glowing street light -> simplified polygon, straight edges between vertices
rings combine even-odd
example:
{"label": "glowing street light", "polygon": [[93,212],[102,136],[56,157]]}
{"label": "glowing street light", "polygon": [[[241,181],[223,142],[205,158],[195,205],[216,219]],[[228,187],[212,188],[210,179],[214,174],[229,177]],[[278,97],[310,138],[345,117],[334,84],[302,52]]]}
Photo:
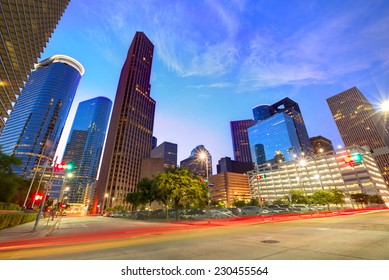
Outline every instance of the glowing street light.
{"label": "glowing street light", "polygon": [[206,152],[205,151],[201,151],[198,156],[201,160],[205,160],[206,166],[206,179],[207,187],[208,193],[207,191],[208,205],[208,214],[210,210],[210,195],[209,182],[208,165],[208,156]]}

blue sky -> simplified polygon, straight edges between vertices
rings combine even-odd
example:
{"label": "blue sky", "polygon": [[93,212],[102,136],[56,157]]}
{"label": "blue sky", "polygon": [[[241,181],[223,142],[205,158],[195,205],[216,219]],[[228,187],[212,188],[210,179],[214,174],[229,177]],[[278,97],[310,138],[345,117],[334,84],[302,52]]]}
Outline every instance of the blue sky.
{"label": "blue sky", "polygon": [[41,57],[46,58],[55,54],[69,55],[82,63],[86,71],[81,80],[57,154],[61,156],[78,103],[97,96],[105,96],[114,101],[119,75],[135,32],[143,31],[155,45],[151,84],[151,97],[157,101],[154,129],[159,144],[166,140],[178,144],[178,161],[187,158],[194,147],[203,144],[212,153],[214,169],[218,159],[226,156],[233,157],[230,127],[230,120],[252,119],[252,108],[259,104],[272,104],[288,96],[299,104],[310,137],[321,135],[330,139],[334,145],[343,145],[325,98],[355,86],[375,105],[389,96],[389,1],[333,1],[310,1],[282,0],[274,1],[208,0],[200,1],[116,0],[73,0],[69,5]]}

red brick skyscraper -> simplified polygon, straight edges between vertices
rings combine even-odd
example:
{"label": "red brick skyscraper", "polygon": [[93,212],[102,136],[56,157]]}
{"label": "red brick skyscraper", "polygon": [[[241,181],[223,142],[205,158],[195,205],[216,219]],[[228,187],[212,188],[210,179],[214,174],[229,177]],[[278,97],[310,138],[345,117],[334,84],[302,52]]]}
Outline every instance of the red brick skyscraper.
{"label": "red brick skyscraper", "polygon": [[150,156],[150,152],[152,148],[152,139],[155,109],[156,102],[150,97],[150,79],[154,46],[143,32],[137,32],[134,37],[125,62],[121,72],[106,142],[96,191],[96,198],[93,205],[93,212],[97,212],[102,209],[119,205],[124,205],[127,193],[135,191],[136,186],[140,178],[141,164],[142,159]]}

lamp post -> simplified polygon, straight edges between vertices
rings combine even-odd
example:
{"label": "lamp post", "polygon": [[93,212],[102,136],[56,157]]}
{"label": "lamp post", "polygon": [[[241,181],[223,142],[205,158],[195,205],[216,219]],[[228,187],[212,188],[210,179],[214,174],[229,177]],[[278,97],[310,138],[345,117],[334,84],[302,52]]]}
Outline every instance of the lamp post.
{"label": "lamp post", "polygon": [[203,152],[200,153],[199,156],[200,159],[205,160],[206,166],[206,175],[207,191],[208,207],[208,213],[210,213],[210,194],[209,183],[208,164],[208,158],[207,153],[203,151]]}

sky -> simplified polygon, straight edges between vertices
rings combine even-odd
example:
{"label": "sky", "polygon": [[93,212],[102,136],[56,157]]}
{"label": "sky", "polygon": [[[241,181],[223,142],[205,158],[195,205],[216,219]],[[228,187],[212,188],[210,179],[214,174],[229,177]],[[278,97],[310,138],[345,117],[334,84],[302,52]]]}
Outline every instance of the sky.
{"label": "sky", "polygon": [[234,159],[230,128],[230,121],[253,119],[252,108],[260,104],[272,104],[288,96],[299,104],[310,137],[321,135],[331,140],[335,147],[343,144],[326,101],[330,97],[355,86],[378,108],[378,104],[389,97],[389,1],[328,0],[324,1],[286,0],[271,1],[217,0],[179,1],[167,0],[72,0],[68,6],[42,55],[41,60],[56,54],[68,55],[79,61],[85,67],[85,73],[81,80],[56,154],[61,158],[74,116],[79,102],[99,96],[105,96],[114,101],[121,69],[136,31],[143,31],[154,45],[154,56],[152,68],[150,96],[156,101],[154,135],[158,140],[158,145],[165,141],[176,143],[178,147],[178,163],[189,156],[192,149],[202,144],[212,155],[214,175],[217,161],[226,156]]}

